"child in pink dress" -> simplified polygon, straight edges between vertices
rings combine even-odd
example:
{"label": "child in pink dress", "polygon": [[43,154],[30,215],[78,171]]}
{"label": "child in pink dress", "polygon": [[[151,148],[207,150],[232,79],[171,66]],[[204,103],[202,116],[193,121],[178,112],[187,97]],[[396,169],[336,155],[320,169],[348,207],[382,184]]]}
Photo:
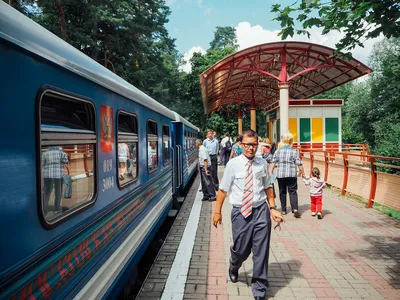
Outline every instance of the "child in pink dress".
{"label": "child in pink dress", "polygon": [[320,171],[318,168],[314,167],[312,170],[312,177],[307,179],[304,179],[303,182],[310,188],[311,210],[311,215],[313,216],[317,215],[318,219],[322,219],[322,194],[323,190],[326,186],[325,182],[320,178]]}

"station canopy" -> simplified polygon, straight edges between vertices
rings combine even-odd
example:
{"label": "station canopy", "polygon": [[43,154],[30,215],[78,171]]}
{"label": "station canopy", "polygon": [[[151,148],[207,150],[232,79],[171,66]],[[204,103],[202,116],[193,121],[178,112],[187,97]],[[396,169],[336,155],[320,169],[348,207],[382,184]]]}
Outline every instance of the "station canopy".
{"label": "station canopy", "polygon": [[279,84],[289,83],[289,97],[292,104],[295,100],[306,99],[314,96],[371,72],[369,68],[355,58],[345,59],[342,53],[333,56],[334,49],[320,45],[302,42],[275,42],[255,46],[239,51],[224,58],[201,74],[200,78],[205,114],[211,113],[226,105],[247,103],[252,107],[268,110],[278,105],[279,99]]}

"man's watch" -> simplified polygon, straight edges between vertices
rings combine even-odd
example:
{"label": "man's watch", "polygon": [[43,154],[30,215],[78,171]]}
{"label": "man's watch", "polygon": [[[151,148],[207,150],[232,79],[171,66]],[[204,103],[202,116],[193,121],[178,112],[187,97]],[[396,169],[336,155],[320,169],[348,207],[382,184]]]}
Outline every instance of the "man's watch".
{"label": "man's watch", "polygon": [[278,210],[277,206],[275,204],[274,206],[270,206],[270,209]]}

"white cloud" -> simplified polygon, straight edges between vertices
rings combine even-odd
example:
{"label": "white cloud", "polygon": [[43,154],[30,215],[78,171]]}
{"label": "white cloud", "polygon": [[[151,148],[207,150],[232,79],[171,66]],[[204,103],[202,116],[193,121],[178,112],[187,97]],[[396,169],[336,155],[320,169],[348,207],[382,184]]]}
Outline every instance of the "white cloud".
{"label": "white cloud", "polygon": [[199,7],[201,8],[202,6],[203,0],[197,0],[198,6]]}
{"label": "white cloud", "polygon": [[[279,30],[268,30],[259,25],[251,26],[250,22],[240,22],[235,28],[239,46],[239,50],[260,44],[272,42],[281,41],[281,38],[278,36]],[[310,40],[306,35],[296,35],[292,38],[289,37],[287,40],[301,41],[324,45],[335,49],[335,44],[340,40],[343,34],[338,32],[331,32],[326,35],[322,35],[322,29],[310,29],[311,36]],[[354,58],[359,60],[364,63],[367,63],[368,59],[367,59],[372,50],[373,44],[383,39],[379,37],[374,39],[369,40],[364,43],[364,48],[360,47],[354,48],[351,52]]]}
{"label": "white cloud", "polygon": [[190,60],[194,53],[199,53],[199,52],[203,54],[207,52],[202,48],[199,46],[194,46],[186,52],[185,51],[184,56],[183,58],[185,62],[180,68],[183,71],[187,73],[191,72],[191,69]]}
{"label": "white cloud", "polygon": [[[278,37],[279,30],[268,30],[259,25],[252,26],[249,22],[241,22],[235,27],[236,31],[236,35],[240,50],[253,46],[266,43],[281,41],[280,35]],[[310,40],[306,35],[294,35],[293,39],[290,37],[285,40],[292,41],[301,41],[324,45],[328,47],[335,48],[335,44],[340,40],[343,34],[338,32],[331,32],[326,35],[322,35],[320,29],[310,29],[311,36]],[[383,39],[381,35],[380,37],[366,41],[364,44],[364,48],[360,47],[354,48],[351,52],[355,58],[368,65],[368,57],[371,53],[374,44]],[[184,59],[187,63],[180,68],[186,72],[190,72],[191,68],[189,61],[194,52],[198,52],[205,53],[206,51],[199,46],[195,46],[188,51],[184,53]]]}

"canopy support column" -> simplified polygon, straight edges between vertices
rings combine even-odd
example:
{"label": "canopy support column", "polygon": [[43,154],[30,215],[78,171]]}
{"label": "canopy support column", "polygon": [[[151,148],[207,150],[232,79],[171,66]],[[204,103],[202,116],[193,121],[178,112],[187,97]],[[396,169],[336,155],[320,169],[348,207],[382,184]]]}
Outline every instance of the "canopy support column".
{"label": "canopy support column", "polygon": [[239,105],[238,110],[238,135],[240,135],[241,134],[243,130],[242,125],[243,127],[242,123],[243,125],[243,116],[242,111]]}
{"label": "canopy support column", "polygon": [[254,90],[252,90],[252,97],[250,105],[250,113],[251,129],[255,131],[256,131],[256,110],[254,94]]}
{"label": "canopy support column", "polygon": [[[285,133],[289,132],[289,83],[287,82],[282,82],[284,83],[279,83],[280,95],[279,103],[280,107],[279,106],[280,112],[280,129],[281,135]],[[276,137],[279,139],[280,141],[280,137]]]}

